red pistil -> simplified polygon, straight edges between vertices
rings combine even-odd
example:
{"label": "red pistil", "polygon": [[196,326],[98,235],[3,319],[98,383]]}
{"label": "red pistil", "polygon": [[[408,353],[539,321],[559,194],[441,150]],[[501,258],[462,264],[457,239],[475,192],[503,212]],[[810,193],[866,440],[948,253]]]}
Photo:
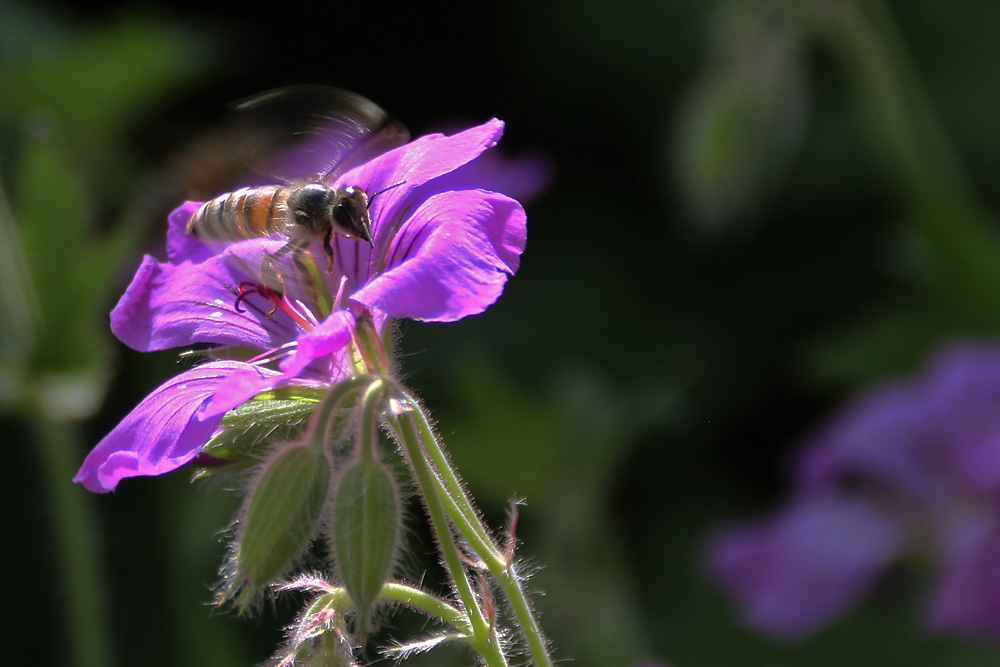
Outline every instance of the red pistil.
{"label": "red pistil", "polygon": [[271,300],[274,304],[271,310],[267,313],[267,317],[272,318],[278,307],[282,299],[280,295],[269,287],[249,281],[243,281],[238,286],[239,294],[234,303],[235,310],[240,313],[247,312],[241,305],[243,300],[253,294],[258,294],[267,299]]}

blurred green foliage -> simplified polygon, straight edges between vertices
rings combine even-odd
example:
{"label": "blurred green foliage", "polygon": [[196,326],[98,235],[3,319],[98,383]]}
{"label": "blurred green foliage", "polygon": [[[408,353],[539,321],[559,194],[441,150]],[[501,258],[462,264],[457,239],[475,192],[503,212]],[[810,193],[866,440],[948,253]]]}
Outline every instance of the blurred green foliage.
{"label": "blurred green foliage", "polygon": [[[190,487],[183,471],[162,478],[128,480],[115,495],[94,498],[68,482],[88,448],[176,367],[173,355],[133,355],[111,337],[105,319],[144,249],[160,253],[164,219],[147,198],[167,181],[163,168],[226,102],[277,85],[306,81],[352,88],[390,109],[416,132],[453,114],[505,119],[507,149],[542,148],[558,170],[553,188],[529,209],[530,240],[521,271],[489,312],[449,326],[404,324],[403,368],[436,419],[457,465],[494,526],[503,526],[510,499],[525,498],[518,526],[521,556],[538,565],[536,602],[559,657],[585,665],[631,665],[646,657],[683,665],[994,664],[996,649],[922,636],[918,615],[920,591],[907,572],[849,617],[807,642],[786,647],[748,634],[704,577],[699,557],[706,532],[718,522],[777,500],[782,454],[836,403],[871,380],[914,369],[933,346],[955,336],[995,336],[1000,329],[997,132],[1000,4],[987,0],[725,2],[518,1],[484,20],[457,2],[393,9],[295,3],[260,17],[236,3],[146,3],[143,13],[118,5],[0,4],[0,179],[8,204],[1,209],[0,387],[10,456],[0,488],[5,528],[18,544],[0,557],[10,581],[0,633],[7,658],[43,665],[83,664],[233,666],[265,661],[291,611],[280,605],[249,622],[205,608],[223,548],[216,542],[238,499],[210,485]],[[106,605],[105,648],[81,640],[80,613],[61,605],[68,582],[94,576],[81,604]],[[76,623],[78,643],[60,648],[50,637]],[[465,664],[467,655],[424,657],[416,664]]]}
{"label": "blurred green foliage", "polygon": [[139,16],[123,16],[101,27],[74,29],[69,23],[51,23],[42,15],[12,4],[0,40],[6,46],[0,66],[0,131],[3,152],[0,167],[10,204],[4,215],[5,251],[20,270],[7,284],[17,287],[3,318],[3,375],[17,377],[20,383],[5,383],[12,391],[40,392],[44,409],[56,417],[89,417],[98,407],[111,370],[104,311],[113,300],[112,281],[119,279],[119,262],[138,245],[140,229],[119,217],[141,182],[138,176],[139,157],[130,145],[129,132],[141,116],[197,71],[196,60],[201,50],[173,27]]}

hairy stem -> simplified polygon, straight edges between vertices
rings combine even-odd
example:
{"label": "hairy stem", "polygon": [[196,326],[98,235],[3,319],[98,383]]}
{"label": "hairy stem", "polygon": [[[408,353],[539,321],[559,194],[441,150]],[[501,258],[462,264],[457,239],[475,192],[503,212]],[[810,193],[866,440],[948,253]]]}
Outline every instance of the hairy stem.
{"label": "hairy stem", "polygon": [[426,464],[433,469],[433,477],[446,501],[444,505],[455,528],[475,552],[498,583],[509,601],[520,630],[527,642],[531,657],[536,667],[551,667],[552,663],[542,631],[532,610],[514,563],[509,561],[493,540],[465,490],[442,445],[436,436],[426,413],[413,396],[397,385],[396,389],[403,395],[410,410],[403,418],[405,423],[411,423],[414,430],[413,436],[420,439],[430,459]]}
{"label": "hairy stem", "polygon": [[380,592],[380,599],[398,602],[412,607],[419,610],[428,616],[439,619],[464,633],[471,633],[472,629],[467,618],[461,611],[445,601],[432,594],[410,585],[399,583],[391,582],[385,584]]}
{"label": "hairy stem", "polygon": [[388,422],[404,450],[420,489],[442,556],[444,566],[461,601],[472,631],[470,644],[483,658],[489,667],[507,667],[507,662],[492,622],[485,617],[466,573],[463,557],[455,540],[440,490],[440,483],[426,457],[412,411],[399,416],[392,413],[387,414]]}

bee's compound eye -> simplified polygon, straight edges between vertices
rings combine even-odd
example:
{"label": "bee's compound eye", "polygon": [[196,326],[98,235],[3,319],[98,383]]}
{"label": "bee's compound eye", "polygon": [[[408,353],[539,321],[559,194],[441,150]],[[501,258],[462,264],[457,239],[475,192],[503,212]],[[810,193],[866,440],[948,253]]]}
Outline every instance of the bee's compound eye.
{"label": "bee's compound eye", "polygon": [[367,201],[363,191],[349,186],[341,191],[342,195],[332,208],[332,215],[334,223],[342,234],[370,242],[370,221],[368,216]]}
{"label": "bee's compound eye", "polygon": [[347,197],[341,197],[332,208],[332,216],[337,225],[345,230],[350,230],[354,225],[353,221],[356,217],[351,199]]}

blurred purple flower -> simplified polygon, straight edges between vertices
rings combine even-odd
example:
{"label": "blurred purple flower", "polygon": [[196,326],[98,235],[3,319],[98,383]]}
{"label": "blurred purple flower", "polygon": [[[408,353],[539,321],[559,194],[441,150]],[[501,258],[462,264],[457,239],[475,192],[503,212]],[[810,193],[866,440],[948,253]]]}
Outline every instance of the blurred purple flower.
{"label": "blurred purple flower", "polygon": [[504,125],[496,119],[454,135],[426,135],[345,173],[334,185],[360,185],[371,193],[386,189],[371,204],[373,246],[338,236],[334,242],[336,264],[323,289],[340,296],[329,313],[304,280],[289,279],[281,296],[268,291],[259,275],[260,257],[285,245],[281,239],[254,239],[232,243],[221,253],[184,231],[186,222],[200,204],[189,202],[170,214],[166,263],[147,256],[111,316],[112,330],[124,343],[142,352],[197,344],[235,346],[261,353],[248,361],[218,361],[188,369],[155,390],[89,453],[74,480],[94,492],[112,491],[123,477],[163,474],[192,460],[219,425],[224,414],[262,391],[280,384],[332,384],[354,372],[348,348],[358,316],[370,316],[380,328],[392,317],[445,322],[482,312],[500,296],[507,278],[517,270],[526,239],[525,213],[517,200],[491,190],[453,187],[454,175],[499,141]]}
{"label": "blurred purple flower", "polygon": [[939,353],[919,377],[876,386],[859,397],[806,442],[793,469],[793,494],[787,506],[766,517],[718,531],[709,545],[711,574],[736,601],[746,622],[766,634],[785,639],[805,638],[845,612],[869,590],[890,563],[905,552],[930,558],[934,572],[926,608],[926,626],[934,632],[1000,639],[1000,344],[956,344]]}

